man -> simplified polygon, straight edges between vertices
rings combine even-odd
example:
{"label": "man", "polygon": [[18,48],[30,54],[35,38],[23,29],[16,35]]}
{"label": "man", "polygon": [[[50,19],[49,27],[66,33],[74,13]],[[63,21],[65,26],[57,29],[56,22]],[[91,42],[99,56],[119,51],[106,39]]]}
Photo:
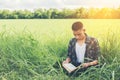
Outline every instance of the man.
{"label": "man", "polygon": [[62,62],[64,63],[61,64],[67,63],[71,63],[76,66],[80,66],[78,65],[82,64],[82,67],[85,68],[86,68],[90,66],[97,65],[98,63],[98,59],[100,51],[100,49],[97,39],[94,38],[89,36],[85,33],[85,29],[82,23],[83,22],[75,22],[74,24],[73,22],[72,29],[73,33],[75,37],[76,38],[72,38],[69,43],[68,50],[68,52],[66,60]]}

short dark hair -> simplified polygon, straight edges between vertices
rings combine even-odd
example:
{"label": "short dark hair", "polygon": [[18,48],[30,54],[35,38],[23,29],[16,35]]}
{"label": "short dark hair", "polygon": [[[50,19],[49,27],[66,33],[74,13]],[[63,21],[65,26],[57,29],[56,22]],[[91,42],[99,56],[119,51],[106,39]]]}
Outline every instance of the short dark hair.
{"label": "short dark hair", "polygon": [[75,31],[79,30],[80,28],[80,30],[83,29],[83,23],[79,21],[72,24],[72,30]]}

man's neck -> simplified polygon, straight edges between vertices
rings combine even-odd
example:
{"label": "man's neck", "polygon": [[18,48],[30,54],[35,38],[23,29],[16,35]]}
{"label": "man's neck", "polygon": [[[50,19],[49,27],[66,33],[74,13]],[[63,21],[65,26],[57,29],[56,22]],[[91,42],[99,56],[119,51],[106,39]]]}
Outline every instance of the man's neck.
{"label": "man's neck", "polygon": [[76,41],[79,43],[79,45],[83,45],[81,44],[85,43],[86,35],[83,39],[79,40]]}

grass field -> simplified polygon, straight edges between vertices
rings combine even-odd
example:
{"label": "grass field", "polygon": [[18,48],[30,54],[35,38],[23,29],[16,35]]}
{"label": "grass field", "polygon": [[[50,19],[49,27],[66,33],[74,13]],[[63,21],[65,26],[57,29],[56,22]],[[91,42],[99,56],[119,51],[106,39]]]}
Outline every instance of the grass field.
{"label": "grass field", "polygon": [[[34,19],[29,20],[25,19],[21,20],[17,19],[19,20],[0,20],[0,80],[120,80],[120,50],[120,24],[120,20],[118,19],[66,19],[52,19],[54,20],[48,19]],[[101,49],[101,53],[100,64],[102,64],[101,68],[98,68],[92,67],[88,69],[80,75],[77,77],[72,77],[74,76],[68,77],[68,76],[64,74],[62,67],[61,69],[60,61],[61,61],[66,58],[67,52],[67,48],[69,40],[73,37],[72,31],[71,30],[71,26],[74,21],[82,21],[84,24],[86,29],[86,33],[89,35],[97,38],[100,44]],[[57,67],[53,67],[53,66],[57,61],[59,65],[54,65]]]}

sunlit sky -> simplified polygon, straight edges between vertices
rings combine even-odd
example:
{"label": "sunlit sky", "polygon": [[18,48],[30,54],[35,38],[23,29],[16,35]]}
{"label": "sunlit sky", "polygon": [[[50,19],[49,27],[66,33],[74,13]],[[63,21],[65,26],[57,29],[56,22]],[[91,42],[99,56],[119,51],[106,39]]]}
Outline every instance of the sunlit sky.
{"label": "sunlit sky", "polygon": [[120,7],[120,0],[0,0],[0,9],[7,9],[11,10],[20,9],[27,9],[31,10],[39,8],[47,8],[45,9],[54,8],[60,9],[64,8],[68,8],[72,9],[81,7],[90,8],[92,7],[99,8],[107,7],[112,8],[116,8]]}

